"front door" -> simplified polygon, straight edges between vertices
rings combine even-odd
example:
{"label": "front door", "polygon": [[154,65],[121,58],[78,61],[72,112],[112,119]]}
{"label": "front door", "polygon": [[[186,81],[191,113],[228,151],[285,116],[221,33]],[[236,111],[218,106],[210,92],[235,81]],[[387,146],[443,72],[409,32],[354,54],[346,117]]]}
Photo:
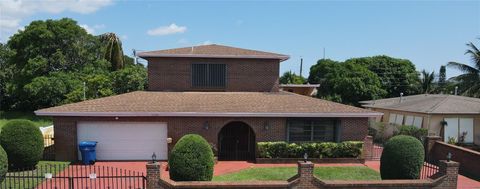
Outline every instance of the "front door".
{"label": "front door", "polygon": [[253,160],[255,157],[255,136],[253,130],[246,124],[242,122],[231,122],[223,127],[220,132],[218,136],[219,145],[218,154],[219,160]]}

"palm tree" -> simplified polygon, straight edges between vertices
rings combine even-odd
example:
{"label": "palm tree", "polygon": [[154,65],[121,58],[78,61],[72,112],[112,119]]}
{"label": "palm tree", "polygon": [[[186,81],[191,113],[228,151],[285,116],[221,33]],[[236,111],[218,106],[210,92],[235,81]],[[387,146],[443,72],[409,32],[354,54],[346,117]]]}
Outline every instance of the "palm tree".
{"label": "palm tree", "polygon": [[473,65],[469,65],[456,62],[449,62],[447,66],[455,68],[463,72],[464,73],[453,78],[455,80],[459,82],[459,88],[463,95],[475,97],[480,97],[480,52],[478,48],[471,42],[466,45],[470,48],[464,53],[470,55]]}
{"label": "palm tree", "polygon": [[422,70],[421,74],[422,76],[420,83],[421,81],[422,92],[426,94],[430,93],[432,91],[433,87],[433,83],[435,76],[434,72],[428,73],[427,71],[423,70]]}
{"label": "palm tree", "polygon": [[124,66],[124,57],[122,48],[122,44],[118,36],[114,33],[107,33],[100,35],[100,38],[105,45],[106,47],[104,58],[112,64],[112,70],[118,70],[123,68]]}

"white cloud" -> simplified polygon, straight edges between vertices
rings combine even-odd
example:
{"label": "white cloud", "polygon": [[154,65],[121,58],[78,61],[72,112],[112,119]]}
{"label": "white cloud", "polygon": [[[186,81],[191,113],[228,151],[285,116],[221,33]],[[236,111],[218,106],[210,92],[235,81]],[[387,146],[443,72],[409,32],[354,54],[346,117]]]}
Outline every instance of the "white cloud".
{"label": "white cloud", "polygon": [[95,26],[90,26],[86,24],[80,24],[79,26],[83,28],[87,31],[87,33],[94,35],[98,29],[102,29],[105,28],[105,25],[101,24],[93,25]]}
{"label": "white cloud", "polygon": [[62,1],[54,0],[39,0],[35,1],[23,0],[0,0],[0,40],[4,40],[18,30],[18,29],[24,27],[20,25],[22,20],[28,17],[38,13],[46,13],[57,14],[63,12],[73,12],[83,14],[87,14],[95,12],[101,8],[112,4],[113,0],[60,0]]}
{"label": "white cloud", "polygon": [[92,34],[96,33],[95,32],[95,29],[85,24],[81,24],[80,27],[84,28],[87,32],[87,33]]}
{"label": "white cloud", "polygon": [[127,40],[128,38],[128,36],[126,35],[122,35],[119,37],[123,40]]}
{"label": "white cloud", "polygon": [[174,23],[173,23],[168,26],[163,26],[152,29],[147,31],[147,34],[153,36],[161,36],[174,34],[179,33],[184,33],[187,29],[187,27],[185,26],[178,26]]}

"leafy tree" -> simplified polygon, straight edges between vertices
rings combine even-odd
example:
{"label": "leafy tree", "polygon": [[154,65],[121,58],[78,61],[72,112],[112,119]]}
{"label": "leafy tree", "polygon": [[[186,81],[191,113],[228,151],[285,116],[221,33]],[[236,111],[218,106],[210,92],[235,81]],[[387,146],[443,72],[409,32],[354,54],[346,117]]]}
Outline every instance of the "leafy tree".
{"label": "leafy tree", "polygon": [[286,72],[279,78],[281,84],[302,84],[306,82],[306,79],[302,77],[297,75],[294,73],[290,71]]}
{"label": "leafy tree", "polygon": [[406,95],[411,95],[419,93],[418,82],[419,76],[415,68],[415,65],[410,61],[406,59],[402,59],[394,58],[387,56],[383,55],[381,56],[366,57],[358,58],[354,58],[346,60],[345,62],[359,64],[365,67],[377,75],[380,79],[381,84],[381,88],[387,92],[385,97],[397,97],[400,93],[404,93]]}
{"label": "leafy tree", "polygon": [[428,94],[433,90],[434,80],[435,76],[434,72],[428,73],[427,71],[423,70],[422,69],[421,75],[422,75],[420,83],[421,83],[422,91],[423,93]]}
{"label": "leafy tree", "polygon": [[461,94],[473,97],[480,97],[480,52],[478,48],[471,42],[466,45],[469,47],[465,54],[470,55],[472,61],[472,65],[469,65],[456,62],[449,62],[447,66],[457,69],[464,73],[453,78],[454,80],[459,82],[459,90],[463,93]]}
{"label": "leafy tree", "polygon": [[447,93],[447,85],[450,83],[447,83],[446,72],[446,67],[447,66],[444,65],[440,66],[440,70],[439,70],[437,86],[436,91],[438,93],[443,93],[441,94]]}
{"label": "leafy tree", "polygon": [[124,66],[124,58],[121,40],[119,38],[115,33],[106,33],[101,35],[100,34],[100,38],[106,47],[104,58],[112,64],[111,68],[114,70],[118,70],[123,68]]}
{"label": "leafy tree", "polygon": [[[60,90],[50,94],[62,95],[56,96],[52,102],[43,102],[40,104],[33,104],[40,98],[46,98],[37,92],[40,96],[33,97],[31,92],[35,90],[31,87],[41,87],[53,88],[47,86],[59,83],[55,78],[48,78],[51,73],[67,72],[72,73],[80,71],[86,65],[100,58],[103,51],[99,40],[95,37],[89,34],[72,19],[64,18],[59,20],[33,21],[23,30],[13,35],[8,42],[7,46],[16,53],[10,59],[13,74],[11,80],[12,85],[7,92],[16,98],[8,100],[15,102],[11,106],[16,109],[29,110],[45,106],[50,104],[59,102],[66,91],[59,85]],[[34,80],[38,77],[44,78]]]}
{"label": "leafy tree", "polygon": [[2,110],[6,109],[7,103],[7,85],[9,81],[12,76],[12,70],[11,66],[9,62],[10,58],[14,55],[14,52],[11,50],[5,45],[1,43],[0,44],[0,110]]}
{"label": "leafy tree", "polygon": [[121,70],[116,71],[112,73],[112,77],[113,87],[114,92],[118,94],[134,91],[140,90],[144,90],[146,87],[147,82],[146,77],[147,79],[147,73],[146,69],[143,65],[139,64],[140,65],[134,65],[132,64]]}
{"label": "leafy tree", "polygon": [[316,65],[312,66],[310,70],[310,75],[308,81],[311,83],[319,83],[320,85],[319,90],[317,95],[318,97],[343,103],[347,104],[358,105],[358,102],[364,100],[377,99],[384,96],[386,92],[381,86],[380,80],[377,75],[361,65],[345,62],[347,63],[341,63],[327,59],[323,59],[318,61]]}

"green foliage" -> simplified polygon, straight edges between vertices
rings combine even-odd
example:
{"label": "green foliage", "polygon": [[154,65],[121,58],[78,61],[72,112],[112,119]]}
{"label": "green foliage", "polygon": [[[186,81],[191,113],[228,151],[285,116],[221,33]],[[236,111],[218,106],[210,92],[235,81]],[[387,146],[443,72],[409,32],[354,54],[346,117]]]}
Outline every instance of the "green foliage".
{"label": "green foliage", "polygon": [[447,140],[448,145],[449,144],[456,145],[457,143],[457,139],[454,137],[448,137]]}
{"label": "green foliage", "polygon": [[112,73],[113,89],[116,94],[118,94],[145,89],[147,84],[147,79],[146,81],[147,75],[146,68],[142,65],[134,65],[132,64],[121,70],[116,71]]}
{"label": "green foliage", "polygon": [[4,149],[0,145],[0,183],[2,183],[5,178],[5,176],[8,171],[8,158],[6,153]]}
{"label": "green foliage", "polygon": [[386,142],[381,156],[380,167],[380,171],[382,179],[419,179],[421,169],[423,165],[425,155],[423,146],[421,142],[417,139],[411,136],[400,135],[393,137]]}
{"label": "green foliage", "polygon": [[290,71],[289,71],[287,72],[286,72],[281,76],[279,80],[281,84],[304,84],[306,81],[306,79]]}
{"label": "green foliage", "polygon": [[386,91],[383,97],[397,97],[401,93],[408,95],[418,94],[419,90],[418,85],[419,76],[415,68],[415,65],[410,61],[406,59],[399,59],[383,55],[381,56],[365,57],[359,58],[355,58],[349,59],[344,62],[351,63],[360,65],[366,68],[374,73],[379,77],[381,84],[381,88]]}
{"label": "green foliage", "polygon": [[42,134],[38,127],[32,122],[28,120],[23,120],[19,119],[17,120],[11,120],[2,128],[2,132],[0,134],[0,144],[5,150],[8,156],[9,162],[9,168],[28,168],[36,165],[43,155],[44,143]]}
{"label": "green foliage", "polygon": [[121,40],[119,38],[115,33],[107,33],[100,35],[100,38],[106,47],[104,58],[112,64],[111,68],[114,70],[119,70],[123,68],[125,64],[124,63],[124,58]]}
{"label": "green foliage", "polygon": [[214,160],[213,153],[211,147],[207,141],[199,135],[193,134],[189,134],[184,136],[177,142],[172,150],[168,159],[170,179],[177,181],[210,181],[213,176],[213,172]]}
{"label": "green foliage", "polygon": [[398,131],[394,131],[394,136],[399,135],[405,135],[414,137],[421,141],[423,141],[423,138],[427,136],[428,134],[428,129],[422,128],[418,128],[414,126],[402,125],[402,126],[397,127]]}
{"label": "green foliage", "polygon": [[469,49],[464,53],[469,55],[472,61],[472,65],[469,65],[456,62],[449,62],[447,66],[457,69],[464,73],[460,75],[452,78],[456,82],[458,82],[458,85],[460,94],[468,96],[480,98],[480,50],[471,42],[467,44]]}
{"label": "green foliage", "polygon": [[423,93],[428,94],[434,90],[434,80],[435,76],[434,72],[429,73],[424,70],[422,70],[421,75],[422,76],[420,82],[422,90]]}
{"label": "green foliage", "polygon": [[28,111],[84,100],[84,82],[86,83],[85,90],[85,99],[92,99],[138,90],[143,90],[146,86],[146,69],[141,65],[133,65],[133,58],[123,55],[121,42],[115,34],[109,33],[96,37],[89,34],[72,19],[65,18],[57,20],[34,21],[27,25],[24,30],[13,35],[6,45],[0,44],[0,104],[2,109]]}
{"label": "green foliage", "polygon": [[385,96],[386,91],[382,89],[379,77],[374,73],[363,66],[351,63],[342,63],[326,59],[322,59],[317,62],[317,64],[312,66],[310,70],[310,75],[308,79],[309,83],[316,83],[320,84],[317,96],[321,98],[352,105],[359,105],[358,101],[376,99]]}
{"label": "green foliage", "polygon": [[281,141],[279,142],[257,142],[257,153],[259,158],[302,158],[306,152],[310,158],[341,158],[352,157],[354,158],[359,157],[362,152],[363,142],[353,141],[347,141],[339,143],[327,142],[314,143],[314,142],[295,144],[297,143],[289,143]]}

